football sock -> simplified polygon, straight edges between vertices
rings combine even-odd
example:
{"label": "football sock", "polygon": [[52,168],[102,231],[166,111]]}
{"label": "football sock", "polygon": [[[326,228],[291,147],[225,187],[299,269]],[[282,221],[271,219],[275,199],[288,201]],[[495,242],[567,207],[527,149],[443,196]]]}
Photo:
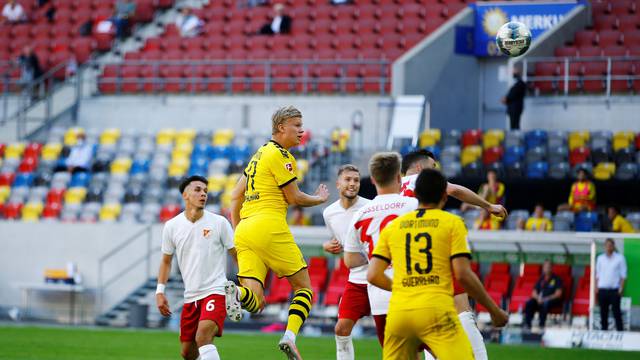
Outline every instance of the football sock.
{"label": "football sock", "polygon": [[290,305],[287,327],[287,331],[291,331],[295,335],[297,335],[301,327],[308,316],[312,305],[313,293],[311,289],[303,288],[296,291]]}
{"label": "football sock", "polygon": [[203,360],[220,360],[220,357],[217,351],[216,345],[210,344],[209,345],[205,345],[199,348],[200,357],[199,358]]}
{"label": "football sock", "polygon": [[239,293],[241,298],[239,299],[242,304],[242,308],[252,313],[257,313],[260,309],[260,301],[254,293],[253,291],[246,287],[238,286]]}
{"label": "football sock", "polygon": [[424,350],[424,359],[427,360],[436,360],[433,356],[428,350]]}
{"label": "football sock", "polygon": [[469,339],[472,346],[473,353],[476,360],[487,360],[488,358],[484,340],[482,335],[477,327],[474,317],[472,313],[468,311],[465,311],[458,314],[459,319]]}
{"label": "football sock", "polygon": [[335,335],[336,343],[337,356],[337,360],[354,360],[354,351],[353,344],[351,336],[343,336]]}

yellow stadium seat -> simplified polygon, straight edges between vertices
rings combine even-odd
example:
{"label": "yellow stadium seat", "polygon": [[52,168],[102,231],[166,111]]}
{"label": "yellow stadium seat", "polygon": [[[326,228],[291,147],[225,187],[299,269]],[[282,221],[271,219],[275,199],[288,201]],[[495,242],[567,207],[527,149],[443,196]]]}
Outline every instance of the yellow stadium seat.
{"label": "yellow stadium seat", "polygon": [[347,150],[349,141],[350,139],[350,131],[347,129],[342,129],[339,134],[338,149],[339,152],[344,152]]}
{"label": "yellow stadium seat", "polygon": [[173,150],[172,151],[172,156],[176,157],[177,155],[175,154],[187,155],[185,156],[190,156],[193,150],[193,144],[190,140],[189,142],[177,142]]}
{"label": "yellow stadium seat", "polygon": [[225,192],[233,190],[233,189],[237,183],[241,175],[242,174],[236,173],[232,173],[234,174],[229,174],[226,178],[224,186]]}
{"label": "yellow stadium seat", "polygon": [[100,209],[99,218],[102,221],[115,221],[118,217],[120,215],[121,209],[121,205],[116,203],[112,203],[114,204],[106,204]]}
{"label": "yellow stadium seat", "polygon": [[176,135],[176,142],[187,140],[190,142],[192,142],[196,135],[196,130],[191,128],[187,128],[189,129],[183,129],[178,131]]}
{"label": "yellow stadium seat", "polygon": [[14,159],[19,158],[21,157],[23,153],[25,148],[25,144],[20,142],[16,142],[18,143],[12,143],[7,146],[5,150],[5,159]]}
{"label": "yellow stadium seat", "polygon": [[226,184],[227,177],[224,175],[213,175],[208,178],[208,188],[209,192],[218,192],[223,190]]}
{"label": "yellow stadium seat", "polygon": [[165,145],[172,144],[174,140],[176,133],[175,129],[170,128],[166,128],[159,131],[156,136],[156,144],[159,145]]}
{"label": "yellow stadium seat", "polygon": [[441,133],[440,129],[427,129],[421,133],[419,137],[419,146],[422,147],[433,146],[437,144],[440,140],[441,138]]}
{"label": "yellow stadium seat", "polygon": [[468,146],[463,149],[461,155],[461,165],[464,166],[468,165],[468,164],[476,161],[481,157],[482,153],[482,148],[478,145],[471,145],[473,146]]}
{"label": "yellow stadium seat", "polygon": [[575,131],[570,133],[568,139],[568,143],[570,150],[572,150],[576,148],[586,146],[586,145],[590,138],[590,133],[587,131]]}
{"label": "yellow stadium seat", "polygon": [[48,143],[43,146],[43,147],[41,155],[43,160],[54,160],[58,159],[59,156],[62,149],[62,144],[60,143]]}
{"label": "yellow stadium seat", "polygon": [[120,137],[121,133],[120,129],[113,128],[104,130],[100,136],[100,144],[105,145],[112,145],[116,143]]}
{"label": "yellow stadium seat", "polygon": [[70,204],[78,204],[82,203],[86,195],[87,189],[84,187],[74,187],[67,189],[64,196],[65,202],[65,203]]}
{"label": "yellow stadium seat", "polygon": [[597,164],[593,171],[594,178],[598,180],[608,180],[614,175],[616,170],[616,166],[615,163],[608,162],[605,162]]}
{"label": "yellow stadium seat", "polygon": [[118,174],[124,174],[128,173],[131,167],[132,163],[132,159],[130,158],[126,158],[122,157],[124,158],[118,158],[114,160],[111,164],[111,173]]}
{"label": "yellow stadium seat", "polygon": [[504,139],[505,134],[503,130],[499,129],[491,129],[486,131],[483,135],[483,148],[486,149],[493,147],[497,147],[501,144]]}
{"label": "yellow stadium seat", "polygon": [[188,163],[185,167],[182,163],[171,163],[168,168],[168,175],[172,177],[177,177],[184,176],[189,166]]}
{"label": "yellow stadium seat", "polygon": [[629,131],[622,131],[616,133],[613,138],[613,147],[614,151],[617,151],[624,148],[628,148],[630,146],[634,139],[634,133]]}
{"label": "yellow stadium seat", "polygon": [[231,129],[220,129],[215,132],[212,137],[212,144],[215,146],[225,146],[229,145],[232,141],[234,139],[235,135],[234,131]]}
{"label": "yellow stadium seat", "polygon": [[5,202],[8,198],[10,196],[11,190],[10,186],[0,186],[0,204],[4,204]]}
{"label": "yellow stadium seat", "polygon": [[72,127],[67,130],[64,135],[64,144],[68,146],[72,146],[76,144],[78,135],[82,133],[83,134],[85,133],[84,129],[80,127]]}
{"label": "yellow stadium seat", "polygon": [[43,204],[40,202],[28,202],[22,209],[22,221],[38,221],[43,210]]}

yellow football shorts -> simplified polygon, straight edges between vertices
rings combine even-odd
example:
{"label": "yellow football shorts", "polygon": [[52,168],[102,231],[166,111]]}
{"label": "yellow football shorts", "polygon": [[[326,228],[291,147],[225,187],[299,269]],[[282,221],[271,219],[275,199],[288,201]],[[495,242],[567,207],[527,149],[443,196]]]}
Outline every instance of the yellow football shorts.
{"label": "yellow football shorts", "polygon": [[383,354],[383,360],[400,360],[413,359],[420,344],[425,343],[438,360],[473,360],[474,358],[471,345],[454,309],[430,308],[409,310],[389,311],[387,318]]}
{"label": "yellow football shorts", "polygon": [[268,270],[274,271],[278,277],[290,276],[307,267],[307,265],[299,248],[296,244],[285,219],[280,217],[260,216],[253,216],[241,220],[236,229],[234,240],[237,253],[239,270],[238,277],[243,278],[252,278],[258,280],[264,285]]}

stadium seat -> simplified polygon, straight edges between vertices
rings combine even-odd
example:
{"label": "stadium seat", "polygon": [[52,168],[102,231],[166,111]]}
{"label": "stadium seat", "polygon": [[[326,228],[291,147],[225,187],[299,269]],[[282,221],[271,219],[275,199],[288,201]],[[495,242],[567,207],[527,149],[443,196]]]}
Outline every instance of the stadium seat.
{"label": "stadium seat", "polygon": [[465,131],[462,135],[462,147],[465,148],[471,146],[479,145],[482,139],[482,131],[478,129],[472,129]]}
{"label": "stadium seat", "polygon": [[271,280],[268,288],[269,292],[265,297],[266,304],[283,303],[288,302],[292,289],[287,279],[283,277],[284,278],[279,278],[274,274]]}
{"label": "stadium seat", "polygon": [[160,213],[159,216],[160,222],[165,222],[169,220],[179,214],[182,208],[178,205],[166,205],[160,209]]}
{"label": "stadium seat", "polygon": [[462,151],[460,160],[463,167],[469,165],[469,164],[477,161],[481,158],[482,154],[482,148],[477,145],[471,145],[464,147]]}
{"label": "stadium seat", "polygon": [[588,232],[600,230],[599,229],[600,226],[598,213],[594,212],[581,212],[576,215],[575,222],[575,230],[577,231]]}
{"label": "stadium seat", "polygon": [[603,181],[608,180],[614,175],[616,171],[616,167],[615,163],[607,162],[602,162],[597,164],[593,172],[594,179]]}
{"label": "stadium seat", "polygon": [[525,134],[525,139],[524,137],[526,148],[529,149],[536,147],[545,147],[547,142],[547,132],[543,130],[531,130]]}
{"label": "stadium seat", "polygon": [[429,146],[433,146],[438,144],[441,138],[441,134],[440,129],[426,129],[420,134],[419,141],[419,146],[423,148]]}
{"label": "stadium seat", "polygon": [[546,177],[548,172],[548,163],[543,161],[536,161],[538,162],[529,163],[527,166],[527,177],[533,179],[542,179]]}

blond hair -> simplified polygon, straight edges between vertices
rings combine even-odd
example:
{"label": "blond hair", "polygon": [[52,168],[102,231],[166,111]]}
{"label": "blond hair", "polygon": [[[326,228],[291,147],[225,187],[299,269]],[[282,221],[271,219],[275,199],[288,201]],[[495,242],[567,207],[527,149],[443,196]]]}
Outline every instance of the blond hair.
{"label": "blond hair", "polygon": [[399,173],[401,164],[401,157],[399,153],[395,152],[381,152],[373,155],[369,162],[369,171],[371,176],[379,186],[385,186],[390,185]]}
{"label": "blond hair", "polygon": [[284,106],[278,109],[273,113],[272,118],[272,134],[276,134],[278,131],[278,126],[285,123],[287,119],[294,118],[302,118],[302,114],[300,110],[291,105],[287,105],[289,106]]}

